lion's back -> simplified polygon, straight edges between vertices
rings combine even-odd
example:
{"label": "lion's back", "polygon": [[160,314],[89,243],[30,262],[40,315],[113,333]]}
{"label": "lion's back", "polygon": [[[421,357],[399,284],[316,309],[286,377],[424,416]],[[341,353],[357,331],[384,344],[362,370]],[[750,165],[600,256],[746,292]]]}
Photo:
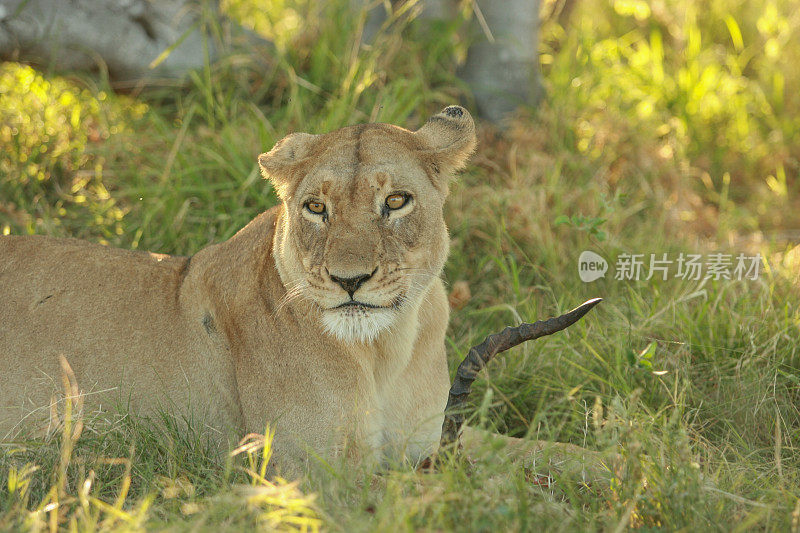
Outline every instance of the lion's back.
{"label": "lion's back", "polygon": [[73,239],[58,239],[41,236],[0,236],[0,313],[7,333],[9,323],[23,325],[16,333],[46,321],[49,329],[59,324],[72,326],[94,324],[98,326],[110,326],[109,319],[127,318],[126,324],[134,325],[144,319],[150,322],[166,311],[175,311],[181,270],[186,262],[185,258],[116,249]]}
{"label": "lion's back", "polygon": [[156,384],[178,380],[183,355],[188,357],[187,338],[179,307],[178,291],[187,260],[183,258],[115,249],[72,239],[57,239],[40,236],[0,236],[0,422],[0,440],[7,436],[21,417],[36,409],[48,414],[42,407],[60,387],[59,355],[65,356],[75,372],[82,392],[93,393],[122,384],[151,383],[145,394]]}

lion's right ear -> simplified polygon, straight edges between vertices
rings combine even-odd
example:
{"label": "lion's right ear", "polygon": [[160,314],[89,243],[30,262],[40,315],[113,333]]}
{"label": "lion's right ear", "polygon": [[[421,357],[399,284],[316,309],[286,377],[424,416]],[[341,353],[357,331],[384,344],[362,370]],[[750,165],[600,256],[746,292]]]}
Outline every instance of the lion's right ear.
{"label": "lion's right ear", "polygon": [[270,151],[259,156],[258,161],[261,172],[264,177],[270,179],[279,196],[284,199],[291,194],[294,184],[296,186],[297,168],[309,157],[318,135],[303,133],[293,133],[280,140]]}

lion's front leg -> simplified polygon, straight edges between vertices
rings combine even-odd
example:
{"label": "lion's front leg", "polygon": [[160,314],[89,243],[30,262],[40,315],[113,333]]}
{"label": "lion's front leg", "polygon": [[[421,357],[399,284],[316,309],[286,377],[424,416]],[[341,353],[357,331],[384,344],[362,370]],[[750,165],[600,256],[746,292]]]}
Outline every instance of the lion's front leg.
{"label": "lion's front leg", "polygon": [[513,470],[497,468],[499,460],[503,462],[508,461],[515,467],[523,469],[526,479],[537,484],[549,484],[555,476],[564,473],[576,475],[583,483],[604,485],[608,483],[615,455],[591,450],[572,444],[511,437],[464,425],[460,441],[462,448],[461,453],[482,466],[493,469],[497,476],[508,476]]}

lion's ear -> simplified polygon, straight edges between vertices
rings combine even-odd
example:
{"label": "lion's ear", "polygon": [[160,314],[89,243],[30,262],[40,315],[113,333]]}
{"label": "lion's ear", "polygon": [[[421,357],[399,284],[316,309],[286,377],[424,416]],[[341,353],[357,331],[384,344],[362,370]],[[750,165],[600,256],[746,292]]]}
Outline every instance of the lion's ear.
{"label": "lion's ear", "polygon": [[291,192],[297,175],[296,171],[298,166],[309,157],[318,135],[303,133],[293,133],[280,140],[269,152],[259,155],[258,160],[262,175],[270,180],[281,198],[285,198]]}
{"label": "lion's ear", "polygon": [[418,130],[414,134],[423,142],[425,154],[436,170],[444,175],[463,167],[475,148],[477,143],[474,121],[468,111],[460,106],[453,105],[445,108],[440,112],[432,117]]}

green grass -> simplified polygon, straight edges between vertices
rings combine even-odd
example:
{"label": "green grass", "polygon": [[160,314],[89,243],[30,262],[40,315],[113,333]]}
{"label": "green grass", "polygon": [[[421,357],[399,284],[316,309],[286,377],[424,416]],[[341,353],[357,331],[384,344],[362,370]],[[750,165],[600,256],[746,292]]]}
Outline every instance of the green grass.
{"label": "green grass", "polygon": [[[266,448],[258,446],[227,459],[216,456],[197,431],[183,432],[172,423],[152,424],[124,412],[109,420],[85,420],[80,434],[70,427],[48,439],[3,446],[0,461],[0,529],[46,529],[54,522],[74,530],[308,528],[350,531],[373,530],[592,530],[651,529],[787,531],[800,528],[800,327],[799,252],[790,238],[799,221],[800,99],[800,20],[789,0],[643,3],[618,0],[580,3],[564,28],[548,17],[542,27],[542,60],[548,97],[540,109],[524,111],[503,135],[482,124],[478,154],[453,187],[446,214],[453,241],[445,280],[467,282],[472,296],[453,313],[448,336],[451,371],[471,346],[504,325],[560,313],[590,297],[603,296],[604,303],[570,330],[499,356],[477,382],[472,396],[473,422],[509,435],[562,441],[619,454],[608,486],[584,485],[579,472],[559,471],[548,489],[525,480],[525,472],[497,451],[423,475],[401,466],[376,476],[336,464],[320,466],[297,483],[262,479]],[[344,2],[276,2],[271,10],[231,0],[225,8],[278,44],[272,60],[242,49],[194,74],[185,86],[119,96],[102,78],[51,73],[12,63],[0,65],[0,233],[73,236],[124,247],[185,254],[226,238],[277,200],[258,173],[254,158],[286,133],[301,130],[319,132],[364,121],[385,121],[415,127],[443,105],[470,98],[455,76],[456,58],[464,57],[463,20],[425,29],[413,24],[413,10],[397,16],[371,47],[359,43],[361,20],[347,17]],[[757,281],[579,281],[577,256],[587,248],[611,261],[622,253],[761,253],[768,262]]]}

